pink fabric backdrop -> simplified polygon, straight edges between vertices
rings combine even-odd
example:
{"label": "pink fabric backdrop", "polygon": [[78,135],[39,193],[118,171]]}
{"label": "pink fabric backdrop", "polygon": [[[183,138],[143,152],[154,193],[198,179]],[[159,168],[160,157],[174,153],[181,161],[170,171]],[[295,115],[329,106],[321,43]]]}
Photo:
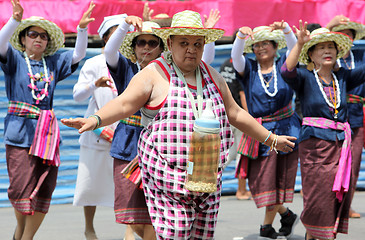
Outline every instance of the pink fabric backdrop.
{"label": "pink fabric backdrop", "polygon": [[[172,0],[168,1],[162,0],[158,0],[149,3],[151,9],[154,9],[154,14],[166,13],[171,16],[177,12],[187,9],[196,11],[202,14],[209,14],[210,9],[219,9],[221,13],[221,18],[216,27],[222,28],[226,31],[225,35],[232,35],[236,29],[242,26],[256,27],[262,25],[267,25],[275,21],[284,19],[291,25],[297,25],[299,18],[309,22],[324,25],[334,16],[338,14],[344,14],[354,21],[365,22],[365,0],[214,0],[182,1]],[[89,0],[21,0],[24,9],[24,18],[32,16],[41,16],[58,24],[65,33],[69,33],[76,32],[76,28],[83,12],[88,8]],[[142,16],[143,6],[145,2],[133,0],[93,0],[97,5],[92,15],[97,20],[89,25],[89,34],[97,34],[97,30],[104,16],[125,13],[132,15]],[[0,26],[4,25],[12,14],[12,9],[10,0],[0,0]]]}

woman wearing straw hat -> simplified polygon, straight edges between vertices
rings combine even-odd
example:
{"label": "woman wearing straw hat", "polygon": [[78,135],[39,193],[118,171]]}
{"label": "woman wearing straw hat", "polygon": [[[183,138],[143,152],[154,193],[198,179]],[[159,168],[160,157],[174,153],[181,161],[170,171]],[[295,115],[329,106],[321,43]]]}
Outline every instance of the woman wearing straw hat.
{"label": "woman wearing straw hat", "polygon": [[[363,83],[365,79],[365,66],[361,65],[352,70],[336,67],[336,59],[343,57],[352,46],[352,41],[346,34],[331,32],[326,28],[319,28],[310,33],[306,28],[307,23],[300,21],[299,26],[296,30],[298,38],[297,44],[293,48],[281,70],[284,80],[295,90],[300,101],[303,115],[302,127],[299,142],[299,155],[301,170],[304,208],[301,215],[301,219],[307,231],[306,239],[335,239],[337,233],[348,233],[348,218],[352,192],[351,181],[351,129],[347,121],[347,112],[346,93],[350,90]],[[307,66],[307,69],[297,67],[298,60]]]}
{"label": "woman wearing straw hat", "polygon": [[[199,13],[191,11],[184,11],[174,14],[171,27],[153,29],[154,33],[166,42],[171,52],[156,60],[136,75],[123,93],[96,113],[96,118],[63,119],[62,122],[68,126],[72,126],[82,132],[93,129],[126,117],[141,109],[145,127],[141,133],[138,146],[138,152],[143,181],[143,187],[152,222],[158,239],[213,239],[216,224],[220,197],[222,169],[225,164],[231,142],[231,133],[228,120],[238,128],[263,142],[267,138],[266,144],[278,150],[293,151],[295,137],[281,136],[271,134],[235,103],[223,78],[211,67],[205,64],[201,60],[204,44],[219,39],[223,34],[224,30],[214,28],[204,29]],[[215,116],[219,116],[221,141],[220,166],[217,186],[218,190],[212,193],[190,192],[183,187],[186,179],[190,137],[192,133],[194,120],[202,109],[207,99],[211,99],[214,103],[213,109]],[[199,103],[197,110],[195,102],[198,94]]]}
{"label": "woman wearing straw hat", "polygon": [[[83,15],[79,23],[75,50],[57,54],[57,50],[63,47],[64,37],[62,30],[55,24],[40,17],[33,17],[22,20],[23,9],[18,0],[12,0],[13,15],[0,31],[0,51],[1,67],[5,75],[6,91],[9,102],[8,112],[4,124],[4,139],[6,146],[6,157],[10,184],[8,190],[8,196],[15,210],[17,225],[14,235],[14,239],[32,239],[42,222],[49,208],[52,194],[55,188],[60,157],[59,152],[60,133],[55,116],[52,110],[54,90],[57,83],[64,79],[77,69],[78,63],[86,54],[87,40],[87,25],[95,19],[89,17],[95,5],[91,2],[89,8]],[[7,44],[10,39],[11,45]]]}
{"label": "woman wearing straw hat", "polygon": [[[363,119],[364,115],[363,106],[365,94],[365,85],[363,84],[346,93],[348,94],[347,98],[349,119],[349,123],[353,132],[352,137],[352,172],[353,194],[355,193],[357,180],[358,180],[362,156],[362,151],[364,144],[364,134]],[[346,17],[342,15],[336,15],[327,25],[328,29],[334,32],[340,32],[348,35],[352,40],[361,40],[365,35],[365,25],[351,21]],[[365,63],[365,52],[360,49],[354,49],[348,51],[343,57],[337,60],[337,64],[341,67],[349,69],[353,69],[361,64]],[[360,214],[350,208],[349,218],[360,218]]]}
{"label": "woman wearing straw hat", "polygon": [[[155,239],[155,233],[150,218],[144,196],[143,190],[139,188],[132,182],[120,173],[137,155],[137,143],[142,127],[140,113],[137,108],[133,115],[120,121],[115,131],[110,153],[114,160],[114,174],[115,194],[114,207],[116,222],[129,225],[136,233],[144,239]],[[152,33],[152,27],[161,27],[156,23],[147,21],[142,23],[141,18],[134,16],[127,16],[119,25],[110,38],[105,47],[105,57],[111,76],[114,80],[119,94],[123,93],[133,76],[143,69],[152,61],[159,57],[165,49],[165,45],[161,39]],[[133,26],[136,30],[130,31]]]}
{"label": "woman wearing straw hat", "polygon": [[[93,222],[97,206],[101,206],[114,207],[113,159],[110,155],[111,142],[117,122],[113,124],[93,132],[86,132],[81,135],[79,140],[80,144],[80,156],[73,205],[84,207],[85,224],[85,235],[86,239],[97,239]],[[84,101],[90,98],[85,117],[92,115],[109,101],[117,96],[117,90],[107,67],[105,57],[103,53],[86,60],[80,72],[78,81],[75,85],[73,91],[74,100],[78,102]],[[105,45],[112,34],[127,15],[122,14],[105,17],[98,30],[99,35]],[[129,240],[134,238],[133,231],[128,224],[125,234],[125,239]]]}
{"label": "woman wearing straw hat", "polygon": [[[278,134],[298,136],[300,128],[300,121],[292,106],[293,91],[284,81],[279,73],[280,67],[286,58],[286,53],[276,59],[278,50],[288,45],[288,54],[296,42],[296,38],[289,25],[283,21],[267,26],[260,26],[252,30],[248,27],[241,27],[233,45],[231,54],[235,69],[238,73],[238,78],[243,84],[249,113],[256,118],[267,129]],[[266,206],[265,217],[260,229],[259,239],[280,239],[292,236],[294,227],[300,218],[282,204],[293,201],[294,187],[298,161],[298,152],[296,147],[293,152],[270,152],[267,146],[257,141],[253,142],[244,134],[237,151],[243,155],[240,162],[247,167],[248,181],[252,196],[258,208]],[[281,227],[277,233],[272,225],[277,213],[281,214]],[[255,60],[243,56],[242,52],[255,54]],[[249,142],[254,146],[254,151],[250,153]],[[249,164],[243,164],[246,160]]]}

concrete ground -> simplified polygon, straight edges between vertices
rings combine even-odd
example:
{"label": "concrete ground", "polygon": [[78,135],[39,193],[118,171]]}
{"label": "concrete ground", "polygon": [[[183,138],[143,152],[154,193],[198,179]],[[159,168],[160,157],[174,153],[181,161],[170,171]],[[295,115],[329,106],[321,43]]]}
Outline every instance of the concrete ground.
{"label": "concrete ground", "polygon": [[[222,197],[216,232],[216,240],[226,240],[239,239],[252,240],[257,239],[260,224],[262,223],[264,214],[264,209],[257,209],[253,201],[247,200],[236,200],[235,196],[224,196]],[[75,207],[69,204],[64,205],[52,205],[49,212],[34,239],[37,240],[63,240],[74,239],[72,240],[84,239],[84,225],[83,211],[82,207]],[[99,239],[104,240],[122,240],[126,226],[115,223],[113,209],[104,207],[98,207],[96,212],[95,221],[95,227]],[[365,192],[356,192],[353,204],[353,208],[362,215],[360,219],[350,219],[349,235],[339,234],[337,239],[342,240],[360,240],[365,239]],[[0,208],[0,240],[11,240],[16,223],[12,208]],[[287,205],[290,209],[299,214],[302,209],[302,199],[300,194],[296,193],[292,204]],[[292,240],[303,240],[305,232],[303,225],[299,223],[295,230]],[[274,227],[278,230],[280,222],[278,217],[274,223]],[[137,240],[141,238],[136,237]]]}

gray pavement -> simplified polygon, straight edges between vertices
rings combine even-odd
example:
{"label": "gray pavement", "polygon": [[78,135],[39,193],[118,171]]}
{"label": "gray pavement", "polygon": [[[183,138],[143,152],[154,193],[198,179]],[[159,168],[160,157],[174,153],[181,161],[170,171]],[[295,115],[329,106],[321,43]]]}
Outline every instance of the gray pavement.
{"label": "gray pavement", "polygon": [[[252,201],[243,200],[239,201],[233,196],[224,196],[222,197],[216,232],[216,240],[232,240],[233,238],[249,240],[257,239],[260,223],[262,223],[264,213],[264,209],[257,209]],[[64,205],[52,205],[49,212],[46,217],[34,240],[63,240],[74,239],[72,240],[84,239],[83,232],[84,224],[82,207],[75,207],[69,204]],[[122,240],[126,226],[114,223],[114,214],[112,208],[98,207],[96,212],[95,221],[95,227],[100,240]],[[361,240],[365,239],[365,191],[356,192],[353,204],[353,208],[363,216],[359,219],[350,219],[349,235],[339,234],[337,239],[344,240]],[[11,240],[16,223],[12,208],[0,208],[0,240]],[[300,194],[296,193],[293,203],[285,205],[298,214],[302,211],[302,199]],[[294,236],[290,239],[297,240],[303,240],[305,231],[303,226],[300,222],[295,229]],[[278,217],[274,223],[274,227],[278,230],[280,222]]]}

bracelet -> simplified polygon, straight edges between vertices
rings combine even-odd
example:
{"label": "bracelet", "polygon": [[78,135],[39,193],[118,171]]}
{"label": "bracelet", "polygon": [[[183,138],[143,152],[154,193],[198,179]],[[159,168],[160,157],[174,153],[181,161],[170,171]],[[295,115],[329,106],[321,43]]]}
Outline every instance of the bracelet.
{"label": "bracelet", "polygon": [[263,143],[264,144],[265,144],[271,135],[272,133],[270,130],[269,133],[267,137]]}
{"label": "bracelet", "polygon": [[275,137],[270,147],[270,153],[273,149],[277,154],[278,152],[276,148],[277,146],[277,141],[278,135],[275,135]]}
{"label": "bracelet", "polygon": [[238,34],[237,32],[236,37],[242,40],[246,39],[245,38],[244,36],[243,38],[239,36],[239,32]]}
{"label": "bracelet", "polygon": [[96,119],[97,121],[97,123],[93,130],[97,129],[97,127],[98,129],[101,124],[101,120],[100,116],[96,115],[90,115],[89,118],[92,117]]}
{"label": "bracelet", "polygon": [[282,32],[287,35],[288,34],[292,32],[292,30],[287,31],[289,32]]}

